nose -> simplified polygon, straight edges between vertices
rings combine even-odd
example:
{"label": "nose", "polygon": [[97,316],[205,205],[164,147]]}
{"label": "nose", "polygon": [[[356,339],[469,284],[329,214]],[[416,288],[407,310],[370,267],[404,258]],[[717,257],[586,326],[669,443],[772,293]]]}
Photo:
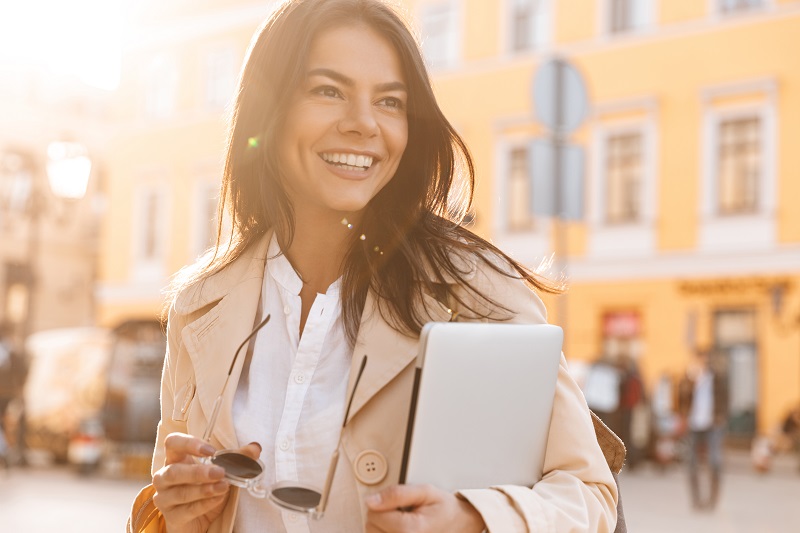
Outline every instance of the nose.
{"label": "nose", "polygon": [[349,102],[344,113],[339,122],[338,127],[339,131],[344,134],[355,135],[363,137],[372,137],[378,133],[378,124],[372,103],[368,100],[357,99]]}

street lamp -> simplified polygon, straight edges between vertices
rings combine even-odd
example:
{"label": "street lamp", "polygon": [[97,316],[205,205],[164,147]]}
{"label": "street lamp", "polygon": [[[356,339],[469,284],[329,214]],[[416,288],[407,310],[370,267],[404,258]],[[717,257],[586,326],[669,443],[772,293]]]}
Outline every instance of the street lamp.
{"label": "street lamp", "polygon": [[[39,155],[32,149],[8,148],[0,152],[0,217],[19,217],[27,222],[27,245],[22,263],[25,265],[16,283],[8,287],[6,316],[21,326],[20,337],[22,347],[34,328],[38,266],[40,257],[41,225],[42,216],[47,214],[52,205],[52,198],[62,201],[78,201],[86,195],[92,165],[86,147],[79,143],[59,141],[49,143],[45,154]],[[42,179],[40,162],[44,158],[47,180]],[[10,250],[2,250],[4,256]]]}
{"label": "street lamp", "polygon": [[[0,232],[4,233],[0,245],[0,253],[3,257],[24,256],[6,264],[6,300],[2,318],[14,325],[13,343],[25,361],[28,338],[34,329],[39,279],[41,219],[54,205],[52,200],[77,201],[85,196],[92,167],[86,148],[79,143],[56,141],[49,144],[45,154],[29,149],[10,149],[0,150]],[[15,448],[20,460],[24,465],[25,434],[25,411],[23,406],[18,416]],[[44,158],[47,180],[42,175],[40,162]],[[15,222],[25,220],[26,232],[20,233],[20,225]],[[23,235],[27,246],[15,246],[15,241],[20,242]],[[23,364],[21,370],[24,375],[27,364]],[[12,392],[17,397],[21,394],[21,390]],[[20,385],[24,378],[20,375]],[[13,237],[7,238],[6,232]]]}
{"label": "street lamp", "polygon": [[47,173],[51,191],[57,197],[70,200],[80,200],[85,196],[87,189],[92,166],[86,147],[77,142],[50,142],[47,151]]}

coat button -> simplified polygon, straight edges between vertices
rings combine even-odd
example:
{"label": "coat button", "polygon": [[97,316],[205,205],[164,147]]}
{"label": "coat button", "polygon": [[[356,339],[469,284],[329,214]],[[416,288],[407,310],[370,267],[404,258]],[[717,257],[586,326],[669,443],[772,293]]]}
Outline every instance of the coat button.
{"label": "coat button", "polygon": [[374,450],[364,450],[356,457],[354,465],[354,473],[358,481],[366,485],[374,485],[379,483],[386,477],[388,469],[386,460],[383,454]]}

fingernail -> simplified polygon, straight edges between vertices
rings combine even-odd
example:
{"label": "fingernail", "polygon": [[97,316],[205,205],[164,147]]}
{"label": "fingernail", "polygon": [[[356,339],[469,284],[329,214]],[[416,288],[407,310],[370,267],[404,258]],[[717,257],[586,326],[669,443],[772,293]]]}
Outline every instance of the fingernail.
{"label": "fingernail", "polygon": [[213,466],[210,470],[209,472],[209,476],[213,479],[221,479],[225,474],[225,470],[221,467],[217,466]]}
{"label": "fingernail", "polygon": [[366,504],[369,506],[376,506],[380,504],[382,499],[380,494],[379,493],[375,493],[375,494],[368,495],[365,499]]}
{"label": "fingernail", "polygon": [[248,444],[251,445],[256,445],[258,447],[259,451],[260,452],[261,452],[263,448],[262,447],[260,444],[260,443],[254,441]]}
{"label": "fingernail", "polygon": [[216,452],[215,448],[209,444],[203,444],[200,449],[201,453],[207,456],[213,456]]}

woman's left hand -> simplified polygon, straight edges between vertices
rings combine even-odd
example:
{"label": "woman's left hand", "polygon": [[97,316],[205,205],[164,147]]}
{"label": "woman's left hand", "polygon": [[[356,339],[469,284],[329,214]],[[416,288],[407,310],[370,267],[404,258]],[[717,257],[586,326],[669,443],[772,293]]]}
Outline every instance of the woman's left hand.
{"label": "woman's left hand", "polygon": [[368,509],[366,533],[393,533],[412,532],[419,533],[449,531],[468,533],[481,533],[486,527],[478,511],[468,503],[452,494],[428,485],[394,485],[368,497],[366,501]]}

